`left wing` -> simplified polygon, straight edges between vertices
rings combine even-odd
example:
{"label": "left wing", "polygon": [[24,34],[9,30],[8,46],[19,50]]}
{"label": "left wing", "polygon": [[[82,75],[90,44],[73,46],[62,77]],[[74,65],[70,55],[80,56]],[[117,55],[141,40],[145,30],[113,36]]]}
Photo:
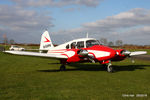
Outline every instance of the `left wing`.
{"label": "left wing", "polygon": [[3,51],[6,53],[14,54],[18,55],[22,55],[33,56],[44,57],[49,58],[62,59],[68,59],[68,57],[64,55],[54,54],[40,53],[36,52],[32,52],[20,51]]}

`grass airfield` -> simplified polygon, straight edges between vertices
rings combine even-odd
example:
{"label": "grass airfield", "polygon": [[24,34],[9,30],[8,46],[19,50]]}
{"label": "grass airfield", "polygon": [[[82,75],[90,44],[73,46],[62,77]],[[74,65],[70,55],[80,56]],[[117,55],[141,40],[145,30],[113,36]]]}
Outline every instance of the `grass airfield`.
{"label": "grass airfield", "polygon": [[[114,62],[112,63],[115,68],[115,73],[108,73],[105,68],[98,63],[94,64],[90,63],[78,63],[67,65],[67,71],[61,71],[63,72],[58,71],[60,66],[59,61],[51,59],[40,58],[36,57],[20,56],[5,54],[0,52],[0,100],[146,100],[150,99],[150,61],[136,60],[134,64],[128,59],[121,62]],[[141,97],[137,97],[137,94],[145,94],[148,96]]]}

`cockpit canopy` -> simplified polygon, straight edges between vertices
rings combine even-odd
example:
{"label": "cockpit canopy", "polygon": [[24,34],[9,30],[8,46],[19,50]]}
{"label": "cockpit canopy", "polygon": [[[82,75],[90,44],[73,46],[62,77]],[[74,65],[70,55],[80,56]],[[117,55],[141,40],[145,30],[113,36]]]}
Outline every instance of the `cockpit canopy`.
{"label": "cockpit canopy", "polygon": [[86,48],[91,47],[95,45],[100,45],[99,41],[97,40],[87,40],[86,43]]}
{"label": "cockpit canopy", "polygon": [[79,40],[71,42],[66,45],[66,49],[75,49],[79,48],[77,49],[83,48],[87,48],[91,47],[95,45],[100,45],[99,41],[94,39],[85,39],[87,40],[82,39],[84,40]]}

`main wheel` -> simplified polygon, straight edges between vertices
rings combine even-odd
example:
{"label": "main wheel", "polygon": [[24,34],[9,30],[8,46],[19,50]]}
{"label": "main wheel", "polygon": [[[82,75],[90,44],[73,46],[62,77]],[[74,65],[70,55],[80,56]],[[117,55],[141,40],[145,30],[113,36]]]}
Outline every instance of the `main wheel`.
{"label": "main wheel", "polygon": [[65,71],[66,69],[65,65],[61,65],[60,67],[60,71]]}

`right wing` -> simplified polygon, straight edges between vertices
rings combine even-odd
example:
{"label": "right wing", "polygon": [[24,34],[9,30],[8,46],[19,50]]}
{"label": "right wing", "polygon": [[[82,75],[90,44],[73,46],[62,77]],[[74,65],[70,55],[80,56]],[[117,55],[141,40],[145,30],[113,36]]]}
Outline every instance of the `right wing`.
{"label": "right wing", "polygon": [[40,53],[36,52],[32,52],[20,51],[5,51],[3,52],[12,54],[21,55],[31,56],[44,57],[49,58],[62,59],[68,59],[68,57],[64,55],[54,54]]}
{"label": "right wing", "polygon": [[134,51],[136,52],[132,52],[131,51],[130,56],[133,56],[146,54],[148,53],[145,51]]}

